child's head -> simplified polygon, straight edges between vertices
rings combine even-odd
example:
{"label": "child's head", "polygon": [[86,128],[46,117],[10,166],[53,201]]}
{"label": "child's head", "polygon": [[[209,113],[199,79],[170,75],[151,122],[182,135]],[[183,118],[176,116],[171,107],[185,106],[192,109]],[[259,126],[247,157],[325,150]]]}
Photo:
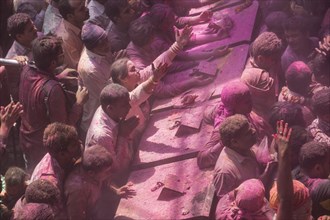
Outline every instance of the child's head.
{"label": "child's head", "polygon": [[13,198],[18,198],[22,196],[25,192],[27,185],[26,181],[28,180],[28,174],[22,169],[18,167],[11,167],[6,171],[5,175],[6,191],[7,195]]}
{"label": "child's head", "polygon": [[314,141],[312,141],[303,145],[300,151],[299,156],[299,164],[301,168],[309,177],[314,178],[322,178],[327,179],[330,173],[330,148],[326,143],[322,143]]}
{"label": "child's head", "polygon": [[27,203],[43,203],[51,205],[53,205],[60,201],[60,192],[59,190],[54,184],[47,180],[41,179],[37,179],[39,180],[34,181],[27,186],[25,194],[25,198]]}
{"label": "child's head", "polygon": [[282,44],[281,40],[277,37],[275,33],[269,32],[264,32],[258,36],[252,44],[251,49],[251,55],[258,66],[263,69],[268,70],[278,63],[279,59],[281,55],[282,48]]}
{"label": "child's head", "polygon": [[220,135],[222,143],[227,147],[228,147],[238,152],[238,153],[245,154],[250,151],[250,149],[256,142],[256,131],[250,124],[246,117],[242,115],[238,114],[236,114],[225,119],[220,126]]}
{"label": "child's head", "polygon": [[304,62],[300,61],[294,61],[288,68],[285,73],[286,83],[290,91],[297,93],[303,96],[307,96],[310,91],[310,88],[312,73],[310,69]]}
{"label": "child's head", "polygon": [[326,88],[321,90],[320,90],[315,93],[312,98],[312,107],[313,111],[317,116],[320,119],[325,122],[330,123],[330,88]]}

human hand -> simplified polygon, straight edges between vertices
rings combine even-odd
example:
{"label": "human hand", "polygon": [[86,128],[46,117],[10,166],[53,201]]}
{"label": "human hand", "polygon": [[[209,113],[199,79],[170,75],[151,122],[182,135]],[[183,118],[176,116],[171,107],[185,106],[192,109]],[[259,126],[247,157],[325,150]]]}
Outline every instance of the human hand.
{"label": "human hand", "polygon": [[78,82],[78,74],[77,70],[70,68],[65,68],[63,71],[55,76],[57,79],[67,87],[73,87],[77,86]]}
{"label": "human hand", "polygon": [[126,49],[124,49],[113,53],[114,61],[118,60],[119,59],[127,57],[127,53]]}
{"label": "human hand", "polygon": [[225,46],[224,46],[217,48],[212,51],[212,57],[220,57],[225,55],[229,53],[230,51],[230,50],[227,45]]}
{"label": "human hand", "polygon": [[168,69],[168,64],[166,63],[160,63],[156,69],[153,63],[152,63],[153,79],[153,81],[157,82],[159,81],[165,76]]}
{"label": "human hand", "polygon": [[277,121],[277,132],[274,136],[275,142],[277,145],[278,150],[278,154],[280,158],[286,155],[290,152],[288,147],[288,143],[291,135],[292,129],[293,128],[288,129],[288,123],[284,123],[286,124],[283,126],[284,122],[282,119],[281,121]]}
{"label": "human hand", "polygon": [[325,216],[321,216],[316,220],[330,220],[330,216],[328,215],[323,215]]}
{"label": "human hand", "polygon": [[129,118],[121,121],[119,123],[119,135],[123,136],[124,137],[128,137],[134,129],[138,126],[139,122],[139,118],[137,116],[133,116]]}
{"label": "human hand", "polygon": [[13,102],[12,102],[5,107],[1,106],[0,109],[0,119],[1,123],[0,130],[0,137],[2,138],[6,138],[8,135],[11,128],[14,124],[15,122],[23,112],[23,107],[18,101],[16,104]]}
{"label": "human hand", "polygon": [[319,45],[319,47],[314,49],[319,53],[324,55],[325,56],[329,55],[330,53],[330,35],[328,35],[325,37],[324,38],[322,42],[320,40]]}
{"label": "human hand", "polygon": [[178,30],[175,31],[176,35],[175,38],[176,36],[176,41],[180,47],[184,47],[189,42],[190,38],[192,35],[192,27],[190,26],[185,26],[182,30],[181,32]]}
{"label": "human hand", "polygon": [[16,56],[12,59],[14,59],[19,62],[20,65],[22,66],[26,65],[29,60],[27,56]]}
{"label": "human hand", "polygon": [[206,85],[214,81],[214,77],[210,77],[206,75],[202,74],[204,75],[199,75],[195,77],[191,78],[192,82],[192,86],[197,87]]}
{"label": "human hand", "polygon": [[127,184],[123,186],[116,190],[116,194],[122,198],[123,198],[127,199],[132,198],[136,195],[136,191],[135,190],[131,188],[134,184],[132,182],[128,182]]}
{"label": "human hand", "polygon": [[208,21],[212,18],[213,14],[213,12],[211,11],[203,11],[199,16],[199,20],[203,22]]}
{"label": "human hand", "polygon": [[81,105],[85,104],[88,100],[89,97],[88,90],[86,87],[82,86],[78,86],[78,89],[76,93],[76,104]]}

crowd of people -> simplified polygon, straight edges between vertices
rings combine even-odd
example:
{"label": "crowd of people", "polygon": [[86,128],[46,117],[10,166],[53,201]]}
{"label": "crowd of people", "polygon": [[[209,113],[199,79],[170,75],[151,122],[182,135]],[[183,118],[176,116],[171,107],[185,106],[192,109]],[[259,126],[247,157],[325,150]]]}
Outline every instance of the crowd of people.
{"label": "crowd of people", "polygon": [[[213,13],[207,10],[189,17],[189,10],[216,2],[216,0],[59,0],[42,1],[32,0],[14,0],[14,13],[7,18],[7,32],[14,42],[4,56],[8,60],[13,59],[17,61],[17,65],[8,65],[4,62],[0,68],[0,161],[8,157],[7,146],[13,125],[19,133],[19,144],[24,160],[25,167],[8,167],[1,177],[0,219],[112,219],[120,198],[132,198],[137,192],[132,183],[127,181],[134,155],[139,151],[138,144],[150,116],[152,100],[176,96],[194,87],[204,86],[214,81],[214,76],[193,76],[171,83],[161,80],[168,74],[191,69],[202,60],[224,56],[231,51],[226,47],[205,51],[190,51],[185,49],[230,37],[234,23],[229,16],[216,23],[212,19]],[[250,45],[250,56],[240,78],[224,84],[220,102],[207,108],[204,115],[204,121],[214,126],[210,139],[197,155],[197,163],[200,169],[213,169],[215,193],[211,218],[223,220],[239,219],[282,220],[330,219],[330,5],[326,0],[308,1],[297,1],[266,0],[260,2],[261,9],[260,32]],[[193,30],[193,25],[207,24],[205,30],[197,34]]]}

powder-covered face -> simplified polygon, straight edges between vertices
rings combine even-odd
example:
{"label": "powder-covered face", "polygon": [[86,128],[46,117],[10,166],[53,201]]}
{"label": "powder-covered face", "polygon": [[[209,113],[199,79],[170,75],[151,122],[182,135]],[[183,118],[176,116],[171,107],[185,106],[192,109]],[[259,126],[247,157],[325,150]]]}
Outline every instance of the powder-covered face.
{"label": "powder-covered face", "polygon": [[307,34],[302,32],[298,30],[286,30],[285,32],[285,36],[286,40],[289,45],[294,51],[298,51],[306,45],[304,45],[306,42],[308,38]]}

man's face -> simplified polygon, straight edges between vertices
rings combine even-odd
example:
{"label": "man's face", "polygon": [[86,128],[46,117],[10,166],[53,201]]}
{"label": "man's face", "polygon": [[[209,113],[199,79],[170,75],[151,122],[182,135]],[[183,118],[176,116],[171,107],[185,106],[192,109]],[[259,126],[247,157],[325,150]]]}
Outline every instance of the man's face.
{"label": "man's face", "polygon": [[74,8],[73,15],[72,13],[73,17],[72,18],[77,25],[77,26],[81,28],[83,26],[85,19],[86,21],[89,17],[89,11],[87,7],[85,5],[85,1],[83,0],[73,0],[69,1],[70,5]]}
{"label": "man's face", "polygon": [[291,48],[295,51],[299,50],[303,47],[305,43],[308,38],[308,34],[306,33],[304,33],[298,30],[286,30],[285,33],[285,37],[287,42]]}
{"label": "man's face", "polygon": [[118,122],[125,119],[131,107],[130,102],[129,104],[130,100],[129,96],[126,97],[118,101],[111,106],[112,111],[115,118],[113,118],[114,120]]}
{"label": "man's face", "polygon": [[250,123],[249,125],[244,127],[240,133],[241,134],[237,137],[236,138],[236,143],[235,150],[239,152],[245,152],[249,151],[251,147],[255,144],[257,139],[256,132],[256,131]]}
{"label": "man's face", "polygon": [[83,148],[81,141],[77,140],[78,141],[75,141],[71,144],[68,147],[66,151],[62,154],[65,161],[65,169],[69,170],[73,167],[77,160],[81,157],[81,153]]}
{"label": "man's face", "polygon": [[37,38],[37,29],[32,21],[30,20],[25,27],[24,32],[21,34],[17,35],[17,39],[25,45],[31,45],[32,41]]}

